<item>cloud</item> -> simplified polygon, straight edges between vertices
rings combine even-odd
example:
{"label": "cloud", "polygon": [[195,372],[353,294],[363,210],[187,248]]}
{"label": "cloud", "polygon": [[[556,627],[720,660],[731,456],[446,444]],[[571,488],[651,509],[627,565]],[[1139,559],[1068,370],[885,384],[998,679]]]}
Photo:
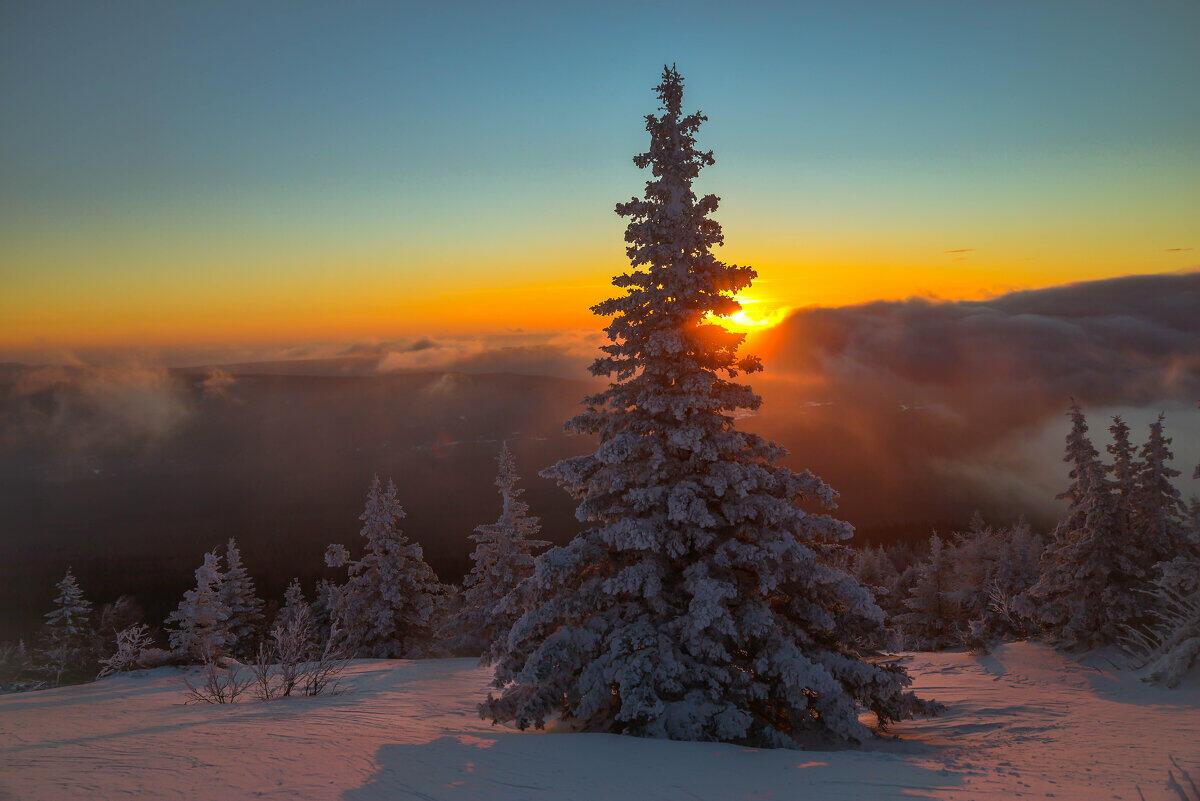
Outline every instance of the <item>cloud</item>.
{"label": "cloud", "polygon": [[[921,299],[802,310],[754,342],[769,370],[756,384],[766,399],[759,424],[822,466],[851,503],[872,515],[940,515],[1014,496],[1021,485],[1030,488],[1026,501],[1043,505],[1047,470],[1055,477],[1062,471],[1059,460],[1028,444],[1042,436],[1060,442],[1066,426],[1061,414],[1072,396],[1094,410],[1106,407],[1186,409],[1200,394],[1200,273],[1129,277],[1012,293],[983,301],[940,302]],[[1195,412],[1175,414],[1167,423],[1177,431],[1197,427]],[[1093,430],[1104,435],[1108,420],[1093,419]],[[1004,478],[986,469],[989,464],[1007,472]],[[989,476],[1008,486],[987,488]],[[1035,464],[1041,473],[1022,478]],[[814,409],[812,402],[832,404]]]}
{"label": "cloud", "polygon": [[974,252],[975,248],[960,248],[956,249],[950,249],[943,251],[947,254],[965,254],[969,253]]}
{"label": "cloud", "polygon": [[586,367],[597,355],[601,337],[595,332],[570,331],[548,334],[527,334],[518,332],[484,337],[459,337],[421,340],[410,344],[381,344],[373,353],[376,371],[382,373],[404,370],[445,370],[469,373],[510,373],[524,375],[547,375],[570,378],[583,378],[586,374]]}
{"label": "cloud", "polygon": [[199,385],[206,396],[215,397],[229,397],[229,389],[236,384],[236,378],[228,371],[219,367],[211,367]]}
{"label": "cloud", "polygon": [[162,367],[137,363],[93,367],[72,358],[72,364],[13,370],[6,392],[0,393],[0,405],[4,410],[0,427],[0,440],[9,445],[39,444],[70,458],[83,457],[103,449],[123,447],[142,448],[152,447],[174,434],[195,412],[185,382]]}
{"label": "cloud", "polygon": [[1166,248],[1164,252],[1173,253],[1191,252],[1194,249],[1190,247],[1173,247],[1171,248]]}
{"label": "cloud", "polygon": [[[1136,420],[1166,408],[1185,476],[1199,457],[1187,443],[1200,441],[1200,415],[1194,411],[1200,384],[1200,273],[1130,277],[1010,293],[980,301],[907,300],[795,311],[777,327],[753,335],[747,349],[763,356],[768,371],[750,378],[764,398],[763,408],[740,423],[778,440],[792,451],[791,466],[816,470],[842,493],[842,514],[864,527],[962,519],[976,506],[997,517],[1010,518],[1022,513],[1050,515],[1066,474],[1061,455],[1065,406],[1073,396],[1087,407],[1098,445],[1103,445],[1108,415],[1119,408]],[[173,435],[201,408],[200,398],[231,399],[241,381],[254,374],[389,376],[403,372],[447,372],[451,377],[431,382],[424,393],[443,405],[462,394],[470,374],[504,373],[584,380],[602,337],[598,330],[549,333],[509,331],[490,336],[424,336],[350,343],[322,342],[157,354],[157,359],[106,354],[102,365],[89,353],[87,365],[74,354],[56,354],[56,367],[0,369],[0,437],[23,431],[74,454],[117,443],[146,449]],[[535,404],[535,399],[520,396],[493,398],[498,403]],[[162,365],[194,365],[182,372]]]}

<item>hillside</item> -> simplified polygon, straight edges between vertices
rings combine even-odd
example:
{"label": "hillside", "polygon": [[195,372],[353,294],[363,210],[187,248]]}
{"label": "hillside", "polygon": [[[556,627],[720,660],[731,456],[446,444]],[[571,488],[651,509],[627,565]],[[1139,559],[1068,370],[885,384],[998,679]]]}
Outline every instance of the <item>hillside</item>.
{"label": "hillside", "polygon": [[1132,675],[1069,660],[1044,646],[1014,642],[985,657],[959,653],[914,653],[909,664],[918,687],[950,707],[940,719],[910,722],[859,750],[808,752],[760,750],[719,744],[653,741],[610,735],[520,732],[489,726],[473,714],[489,674],[470,660],[360,661],[353,665],[346,693],[332,698],[297,699],[219,707],[183,705],[179,674],[171,668],[125,675],[86,685],[0,698],[0,798],[27,801],[98,799],[280,798],[322,800],[623,799],[899,799],[917,797],[982,801],[1019,798],[1165,800],[1193,799],[1186,775],[1200,781],[1200,685],[1171,691],[1141,685]]}

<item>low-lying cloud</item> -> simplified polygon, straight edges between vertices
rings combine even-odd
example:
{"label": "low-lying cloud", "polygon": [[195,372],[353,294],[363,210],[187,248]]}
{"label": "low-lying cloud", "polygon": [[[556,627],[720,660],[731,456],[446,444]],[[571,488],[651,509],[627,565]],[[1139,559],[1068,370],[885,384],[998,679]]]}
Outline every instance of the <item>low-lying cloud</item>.
{"label": "low-lying cloud", "polygon": [[[1049,516],[1066,473],[1060,460],[1065,408],[1072,396],[1087,408],[1097,444],[1104,444],[1109,415],[1119,410],[1131,417],[1139,437],[1153,414],[1165,409],[1183,474],[1199,460],[1200,336],[1200,272],[1129,277],[1006,294],[989,300],[948,302],[918,299],[796,311],[778,326],[752,338],[747,348],[764,356],[767,372],[750,377],[766,403],[742,423],[778,440],[792,451],[791,464],[815,469],[841,491],[843,514],[866,526],[908,521],[960,519],[976,507],[1005,518],[1024,512]],[[354,343],[324,343],[159,353],[156,357],[91,354],[90,365],[66,355],[56,367],[6,367],[6,419],[0,422],[0,441],[11,446],[23,437],[72,455],[117,445],[145,448],[174,436],[195,416],[226,403],[242,403],[238,384],[251,375],[320,375],[388,378],[404,373],[499,374],[584,379],[602,338],[598,330],[555,333],[508,332],[492,336],[425,336]],[[421,398],[450,391],[457,384],[452,379],[431,383]],[[535,403],[512,384],[519,398],[494,398],[495,404]],[[288,392],[310,391],[298,382]]]}
{"label": "low-lying cloud", "polygon": [[13,446],[33,441],[69,456],[82,456],[99,449],[118,447],[150,447],[173,434],[193,414],[194,409],[185,384],[163,367],[136,363],[120,365],[92,366],[76,362],[70,365],[46,366],[11,371],[11,382],[3,396],[5,413],[0,428],[0,439]]}
{"label": "low-lying cloud", "polygon": [[[767,401],[760,423],[794,447],[809,447],[814,461],[825,463],[847,489],[847,501],[890,515],[902,510],[932,518],[959,515],[969,505],[1035,505],[1039,498],[1021,498],[1021,486],[1043,492],[1063,470],[1046,446],[1066,432],[1061,414],[1072,396],[1091,411],[1093,434],[1102,442],[1112,408],[1171,410],[1168,422],[1181,457],[1193,458],[1197,415],[1191,410],[1200,394],[1200,273],[1129,277],[1012,293],[984,301],[939,302],[920,299],[802,310],[753,343],[765,357],[769,373],[758,383]],[[870,486],[871,502],[859,497]]]}

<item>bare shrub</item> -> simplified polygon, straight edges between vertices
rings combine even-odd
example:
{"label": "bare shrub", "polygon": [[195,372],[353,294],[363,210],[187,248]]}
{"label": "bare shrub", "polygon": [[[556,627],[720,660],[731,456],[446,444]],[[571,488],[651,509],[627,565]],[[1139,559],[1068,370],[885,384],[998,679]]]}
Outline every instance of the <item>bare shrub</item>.
{"label": "bare shrub", "polygon": [[339,680],[349,661],[340,649],[334,646],[334,639],[331,637],[321,655],[316,659],[306,663],[299,677],[299,685],[302,695],[310,697],[326,694],[335,695],[341,692]]}
{"label": "bare shrub", "polygon": [[254,661],[250,665],[255,698],[262,701],[270,701],[279,694],[276,682],[273,675],[274,653],[270,643],[262,640],[259,644]]}
{"label": "bare shrub", "polygon": [[188,692],[186,703],[232,704],[246,691],[255,678],[242,670],[243,665],[231,660],[220,660],[209,651],[205,651],[203,663],[203,683],[195,684],[185,675],[183,680]]}

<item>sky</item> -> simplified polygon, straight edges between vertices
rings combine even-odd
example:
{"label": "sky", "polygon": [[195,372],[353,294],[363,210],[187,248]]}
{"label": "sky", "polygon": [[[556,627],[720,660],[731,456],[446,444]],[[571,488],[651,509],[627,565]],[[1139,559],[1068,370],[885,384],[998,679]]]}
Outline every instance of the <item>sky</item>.
{"label": "sky", "polygon": [[688,80],[685,105],[710,115],[700,140],[718,157],[698,187],[722,196],[723,258],[759,269],[746,312],[758,320],[775,320],[788,309],[910,297],[970,299],[1081,280],[1195,269],[1200,256],[1200,3],[968,2],[671,4],[461,3],[178,3],[6,2],[0,5],[0,354],[96,347],[148,347],[595,328],[586,307],[609,295],[608,278],[625,267],[621,223],[612,205],[641,192],[644,177],[629,160],[647,141],[641,118],[656,109],[651,89],[664,62],[675,62]]}

